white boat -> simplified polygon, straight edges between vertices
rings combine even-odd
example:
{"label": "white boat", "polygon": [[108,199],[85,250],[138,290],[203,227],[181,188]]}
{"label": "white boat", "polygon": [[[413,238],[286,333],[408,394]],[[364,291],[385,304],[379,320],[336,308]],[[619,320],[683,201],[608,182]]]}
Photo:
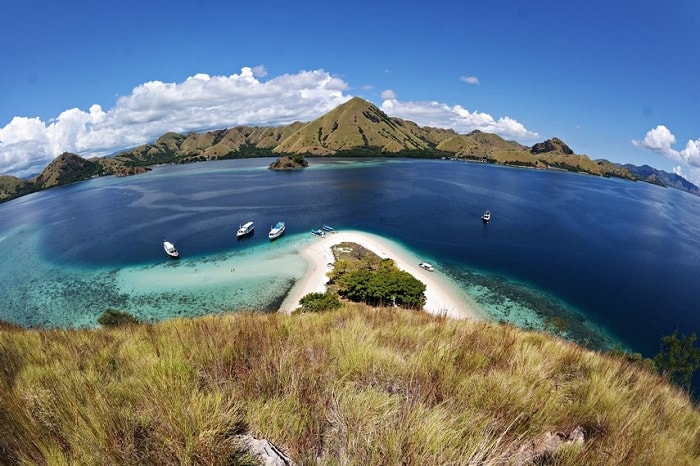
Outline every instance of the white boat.
{"label": "white boat", "polygon": [[170,257],[177,258],[179,257],[179,253],[178,251],[172,243],[167,241],[164,241],[163,246],[165,251]]}
{"label": "white boat", "polygon": [[486,210],[482,216],[481,218],[484,223],[488,223],[490,221],[491,215],[490,211],[488,210]]}
{"label": "white boat", "polygon": [[242,237],[254,231],[254,222],[250,221],[246,223],[240,226],[237,232],[237,237]]}
{"label": "white boat", "polygon": [[419,264],[419,268],[420,267],[425,270],[430,271],[434,271],[434,269],[432,265],[426,262],[423,262]]}
{"label": "white boat", "polygon": [[320,229],[315,229],[317,230],[311,230],[311,234],[318,237],[325,237],[325,233],[324,231]]}
{"label": "white boat", "polygon": [[268,235],[269,239],[275,239],[282,235],[284,233],[285,229],[285,223],[283,222],[277,222],[273,227],[272,226]]}
{"label": "white boat", "polygon": [[335,233],[335,231],[333,227],[327,225],[323,225],[322,228],[325,231],[331,233]]}

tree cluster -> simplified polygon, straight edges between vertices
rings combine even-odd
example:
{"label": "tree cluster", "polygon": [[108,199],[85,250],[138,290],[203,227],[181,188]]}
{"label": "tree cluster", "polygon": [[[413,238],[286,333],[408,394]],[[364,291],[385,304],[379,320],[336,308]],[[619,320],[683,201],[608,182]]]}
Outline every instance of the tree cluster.
{"label": "tree cluster", "polygon": [[683,335],[679,336],[677,331],[670,335],[666,335],[661,338],[661,351],[653,358],[659,371],[668,377],[679,386],[690,392],[694,373],[700,368],[700,349],[694,346],[697,337],[694,332],[690,335]]}
{"label": "tree cluster", "polygon": [[424,284],[405,271],[399,270],[389,258],[380,262],[379,267],[375,269],[359,267],[348,270],[344,263],[339,264],[331,276],[331,283],[335,285],[340,296],[355,302],[360,302],[374,306],[390,306],[394,305],[411,309],[420,309],[424,306],[426,301],[425,292],[426,288]]}

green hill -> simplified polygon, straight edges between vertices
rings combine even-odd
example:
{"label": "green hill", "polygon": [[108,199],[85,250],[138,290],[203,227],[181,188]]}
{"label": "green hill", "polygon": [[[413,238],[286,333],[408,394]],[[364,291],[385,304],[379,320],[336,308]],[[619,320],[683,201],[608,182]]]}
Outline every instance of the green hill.
{"label": "green hill", "polygon": [[221,159],[299,155],[304,156],[380,156],[442,158],[527,167],[561,169],[601,176],[644,181],[680,189],[698,195],[700,189],[678,176],[656,171],[656,176],[642,175],[648,172],[641,167],[624,166],[603,160],[594,160],[583,154],[577,154],[558,138],[552,138],[528,147],[493,134],[474,131],[468,134],[459,134],[453,130],[430,127],[422,127],[411,121],[390,117],[368,101],[355,97],[315,120],[307,123],[298,122],[278,127],[252,127],[244,126],[198,133],[181,134],[168,132],[152,143],[121,152],[114,157],[85,160],[74,154],[63,154],[50,164],[38,180],[23,181],[13,177],[0,177],[0,202],[31,192],[96,176],[115,174],[121,176],[141,173],[156,164],[186,163]]}
{"label": "green hill", "polygon": [[319,118],[303,126],[273,149],[277,153],[300,153],[316,155],[331,155],[343,152],[361,150],[372,150],[376,153],[389,154],[410,151],[429,150],[430,146],[427,142],[408,131],[374,105],[360,98],[355,97]]}
{"label": "green hill", "polygon": [[0,375],[0,464],[253,464],[240,440],[243,433],[267,439],[299,464],[418,464],[695,465],[700,463],[700,413],[687,396],[654,373],[624,359],[593,352],[549,336],[493,323],[437,318],[426,313],[388,308],[371,309],[360,305],[347,305],[338,311],[316,314],[235,314],[93,330],[20,330],[9,326],[0,329],[1,368]]}
{"label": "green hill", "polygon": [[52,187],[71,183],[76,181],[80,181],[88,178],[105,174],[102,165],[98,162],[92,162],[74,154],[65,152],[52,161],[40,174],[32,180],[38,189],[46,189]]}
{"label": "green hill", "polygon": [[8,200],[22,195],[32,191],[32,184],[17,177],[6,175],[2,175],[0,178],[0,202]]}

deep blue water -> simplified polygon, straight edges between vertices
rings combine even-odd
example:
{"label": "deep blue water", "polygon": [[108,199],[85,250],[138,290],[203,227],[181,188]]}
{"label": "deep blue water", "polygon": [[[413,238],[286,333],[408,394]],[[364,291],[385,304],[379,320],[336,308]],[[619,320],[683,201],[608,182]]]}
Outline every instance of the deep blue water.
{"label": "deep blue water", "polygon": [[[358,161],[314,158],[304,171],[280,172],[265,169],[272,159],[252,159],[159,167],[146,174],[123,178],[105,177],[33,194],[0,205],[0,255],[3,259],[0,286],[4,304],[0,318],[27,326],[90,326],[106,307],[153,306],[179,293],[172,283],[170,297],[156,295],[136,301],[123,286],[123,272],[133,270],[162,275],[162,267],[199,269],[220,259],[254,261],[258,254],[275,254],[323,223],[342,229],[364,230],[387,237],[433,262],[472,295],[494,319],[514,322],[524,327],[564,327],[565,336],[598,347],[618,341],[626,347],[650,356],[657,352],[660,336],[676,331],[687,334],[700,331],[700,314],[696,308],[700,270],[700,198],[679,191],[645,184],[555,171],[530,170],[441,160],[362,159]],[[271,309],[298,272],[294,260],[281,258],[268,268],[272,276],[259,279],[270,292],[253,305]],[[161,247],[164,238],[175,243],[185,260],[169,265]],[[270,244],[265,233],[278,219],[287,222],[287,234]],[[256,223],[256,234],[242,241],[235,240],[236,227],[249,219]],[[237,299],[245,300],[246,289],[257,296],[263,294],[250,284],[241,285]],[[485,209],[492,211],[492,221],[485,226],[479,218]],[[190,289],[179,298],[183,307],[194,295]],[[599,341],[590,332],[591,325],[607,336]],[[275,273],[285,282],[275,288]]]}

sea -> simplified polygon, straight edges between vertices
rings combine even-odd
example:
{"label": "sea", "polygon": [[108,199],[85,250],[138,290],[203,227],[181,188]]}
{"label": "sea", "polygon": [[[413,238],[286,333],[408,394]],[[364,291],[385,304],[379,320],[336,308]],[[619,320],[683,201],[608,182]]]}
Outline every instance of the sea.
{"label": "sea", "polygon": [[[700,267],[700,197],[645,183],[559,171],[527,169],[448,160],[378,158],[311,158],[308,169],[276,172],[267,168],[274,159],[261,158],[160,166],[144,174],[127,177],[103,177],[27,195],[0,205],[0,320],[34,328],[93,328],[103,311],[115,308],[152,323],[172,318],[241,311],[274,311],[308,266],[297,251],[315,239],[309,232],[327,224],[338,230],[357,230],[379,235],[419,260],[429,262],[454,285],[469,295],[488,319],[530,329],[545,330],[599,351],[617,347],[651,357],[658,352],[662,335],[700,333],[699,291]],[[286,234],[273,242],[267,238],[269,227],[278,221],[286,222]],[[238,226],[248,221],[255,222],[255,233],[240,240],[235,236]],[[172,261],[163,251],[163,240],[174,242],[182,257]],[[480,218],[487,208],[493,216],[487,225]]]}

